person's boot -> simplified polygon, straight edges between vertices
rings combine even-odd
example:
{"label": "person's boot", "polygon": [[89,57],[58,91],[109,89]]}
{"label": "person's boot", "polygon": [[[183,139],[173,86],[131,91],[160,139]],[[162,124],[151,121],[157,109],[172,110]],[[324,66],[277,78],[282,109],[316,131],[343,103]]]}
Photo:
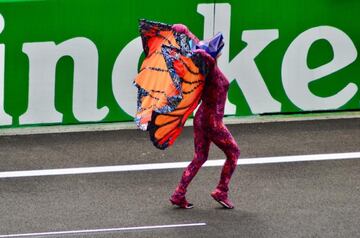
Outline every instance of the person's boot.
{"label": "person's boot", "polygon": [[224,208],[228,209],[232,209],[234,208],[234,204],[228,199],[228,195],[227,192],[224,192],[219,189],[215,189],[211,194],[214,200],[221,204]]}
{"label": "person's boot", "polygon": [[173,194],[169,199],[172,204],[179,207],[180,208],[186,209],[190,209],[194,207],[193,204],[190,203],[186,200],[185,195],[185,191],[180,190],[182,189],[177,188]]}

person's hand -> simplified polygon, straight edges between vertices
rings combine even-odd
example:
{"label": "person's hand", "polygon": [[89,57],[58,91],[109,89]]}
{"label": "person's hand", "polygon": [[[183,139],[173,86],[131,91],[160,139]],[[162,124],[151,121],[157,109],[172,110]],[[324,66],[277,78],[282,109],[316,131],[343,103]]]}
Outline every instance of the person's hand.
{"label": "person's hand", "polygon": [[185,25],[181,24],[174,24],[173,26],[172,24],[172,29],[177,32],[180,33],[182,33],[187,34],[189,31],[187,27]]}
{"label": "person's hand", "polygon": [[176,24],[172,25],[172,30],[181,34],[185,34],[186,35],[191,39],[195,41],[196,44],[197,42],[198,44],[199,40],[193,33],[189,31],[188,27],[182,24]]}

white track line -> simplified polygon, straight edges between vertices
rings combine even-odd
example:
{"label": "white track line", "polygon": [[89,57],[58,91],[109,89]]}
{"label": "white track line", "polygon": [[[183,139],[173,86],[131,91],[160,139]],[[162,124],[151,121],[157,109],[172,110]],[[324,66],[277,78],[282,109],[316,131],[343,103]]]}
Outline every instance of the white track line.
{"label": "white track line", "polygon": [[[109,166],[93,167],[71,168],[58,169],[38,170],[12,171],[0,172],[0,178],[9,178],[26,177],[43,176],[66,175],[88,174],[97,173],[119,172],[138,171],[153,170],[186,168],[190,162],[157,163],[143,164],[127,165]],[[259,164],[278,163],[312,161],[333,160],[360,159],[360,152],[351,152],[349,153],[321,154],[288,156],[253,158],[242,158],[238,160],[238,165],[248,165]],[[209,160],[203,165],[206,167],[222,166],[225,160]]]}
{"label": "white track line", "polygon": [[195,227],[198,226],[206,226],[206,223],[194,223],[190,224],[178,224],[166,225],[148,226],[134,227],[114,228],[100,229],[78,230],[66,231],[50,232],[32,233],[16,234],[0,235],[0,238],[13,238],[43,236],[69,235],[82,234],[87,234],[113,232],[129,231],[146,230],[160,229],[173,228]]}

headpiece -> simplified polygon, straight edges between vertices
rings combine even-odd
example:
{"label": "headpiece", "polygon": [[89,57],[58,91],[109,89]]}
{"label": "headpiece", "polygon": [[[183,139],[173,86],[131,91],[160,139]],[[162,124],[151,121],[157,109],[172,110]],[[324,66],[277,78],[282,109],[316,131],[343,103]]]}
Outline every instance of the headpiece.
{"label": "headpiece", "polygon": [[208,40],[201,41],[194,47],[197,49],[203,49],[215,59],[219,54],[223,48],[224,46],[224,40],[223,42],[224,37],[223,37],[222,33],[218,32],[215,36]]}

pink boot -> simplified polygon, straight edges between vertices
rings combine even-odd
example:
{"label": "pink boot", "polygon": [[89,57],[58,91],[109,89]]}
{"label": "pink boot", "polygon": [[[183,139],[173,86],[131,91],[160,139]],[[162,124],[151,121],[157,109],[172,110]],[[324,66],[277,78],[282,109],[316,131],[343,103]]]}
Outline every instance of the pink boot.
{"label": "pink boot", "polygon": [[178,187],[170,198],[171,199],[169,199],[172,204],[178,206],[180,208],[189,209],[193,208],[193,204],[189,203],[186,199],[185,196],[186,190]]}
{"label": "pink boot", "polygon": [[221,204],[224,208],[229,209],[233,209],[234,207],[233,203],[228,199],[228,197],[227,192],[224,192],[218,189],[215,189],[211,194],[214,200]]}

